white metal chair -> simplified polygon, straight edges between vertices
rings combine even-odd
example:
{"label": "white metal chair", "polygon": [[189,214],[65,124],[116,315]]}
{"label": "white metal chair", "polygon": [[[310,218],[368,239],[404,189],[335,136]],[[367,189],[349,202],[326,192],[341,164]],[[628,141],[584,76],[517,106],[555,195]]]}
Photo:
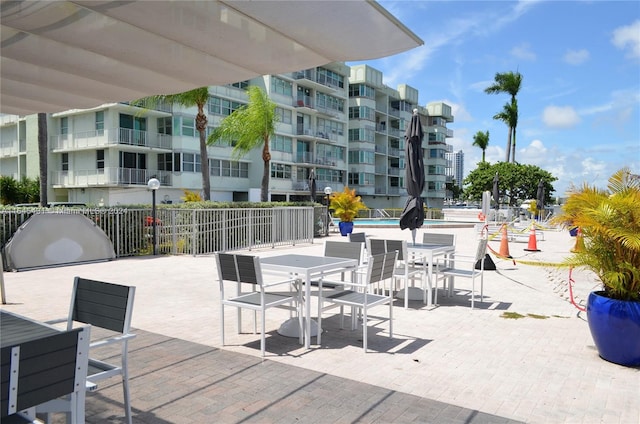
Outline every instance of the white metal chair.
{"label": "white metal chair", "polygon": [[[216,261],[220,286],[221,310],[220,320],[222,345],[224,346],[224,306],[232,306],[237,308],[237,325],[238,333],[241,333],[241,309],[248,309],[254,311],[254,334],[257,326],[255,314],[261,312],[261,356],[265,356],[265,315],[267,309],[277,307],[296,311],[298,316],[300,335],[302,335],[302,315],[299,310],[299,297],[296,292],[284,293],[267,292],[266,289],[268,285],[264,283],[258,256],[223,253],[216,253]],[[225,281],[236,283],[236,294],[232,297],[225,297]],[[242,292],[242,284],[251,284],[252,292]],[[285,283],[295,283],[293,279],[268,284],[270,286]]]}
{"label": "white metal chair", "polygon": [[[418,266],[413,265],[408,255],[407,246],[407,241],[403,240],[369,239],[367,240],[369,256],[378,254],[397,251],[397,262],[394,274],[394,281],[403,280],[403,286],[399,290],[403,290],[404,300],[404,307],[408,309],[408,289],[412,281],[419,279],[421,287],[424,274],[424,268],[422,265]],[[393,291],[393,284],[389,289]]]}
{"label": "white metal chair", "polygon": [[449,278],[450,280],[448,290],[450,296],[453,292],[455,278],[468,278],[472,280],[471,299],[471,308],[474,309],[475,295],[475,281],[478,276],[480,279],[480,301],[483,302],[483,298],[484,260],[487,248],[487,239],[483,238],[479,240],[475,256],[463,255],[455,254],[455,257],[446,258],[438,262],[436,266],[436,288],[437,290],[438,281],[442,280],[444,285]]}
{"label": "white metal chair", "polygon": [[[325,296],[322,292],[319,299],[322,308],[324,301],[341,306],[341,329],[344,325],[344,318],[343,307],[347,306],[362,312],[363,342],[363,350],[367,353],[367,345],[368,317],[369,309],[376,306],[385,304],[389,304],[389,337],[393,338],[393,294],[390,289],[386,294],[378,294],[373,292],[372,285],[394,278],[394,270],[396,266],[397,252],[395,251],[369,257],[366,276],[362,281],[352,282],[345,282],[352,288],[333,292]],[[356,314],[352,312],[351,316],[353,330],[357,320]],[[320,325],[322,317],[320,313],[318,320]],[[322,340],[318,334],[318,344]]]}
{"label": "white metal chair", "polygon": [[[128,342],[136,336],[130,332],[135,292],[135,287],[75,277],[69,314],[66,320],[68,330],[74,327],[74,322],[87,324],[108,331],[108,337],[97,337],[90,344],[90,349],[94,350],[115,345],[120,347],[119,361],[105,361],[89,357],[86,389],[90,391],[95,390],[98,382],[115,376],[121,376],[123,389],[125,416],[128,423],[132,424],[128,370]],[[49,323],[64,322],[64,320],[56,320]],[[49,408],[48,412],[55,412],[54,408]],[[97,335],[93,330],[92,335]]]}

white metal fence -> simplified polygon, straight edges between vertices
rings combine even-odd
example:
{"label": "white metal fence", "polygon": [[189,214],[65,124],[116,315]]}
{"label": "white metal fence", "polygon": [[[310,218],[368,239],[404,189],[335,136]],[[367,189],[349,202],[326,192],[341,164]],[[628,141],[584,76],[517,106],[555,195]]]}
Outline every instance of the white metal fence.
{"label": "white metal fence", "polygon": [[0,211],[0,240],[3,246],[23,223],[32,215],[38,213],[79,213],[90,219],[105,232],[112,242],[117,257],[151,254],[153,250],[153,232],[156,231],[157,251],[161,254],[180,254],[199,255],[222,251],[293,245],[313,242],[314,235],[322,235],[325,227],[326,207],[277,207],[272,208],[204,209],[162,208],[156,209],[156,220],[154,226],[151,209],[103,208],[24,208],[20,210]]}

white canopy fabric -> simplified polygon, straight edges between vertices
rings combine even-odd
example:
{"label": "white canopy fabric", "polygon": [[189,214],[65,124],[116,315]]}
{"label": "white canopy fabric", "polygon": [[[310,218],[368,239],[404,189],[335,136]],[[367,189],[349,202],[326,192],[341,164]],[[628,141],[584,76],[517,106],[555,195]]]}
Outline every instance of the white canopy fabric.
{"label": "white canopy fabric", "polygon": [[204,86],[229,84],[262,75],[290,72],[338,61],[368,60],[393,55],[422,45],[423,41],[374,1],[326,1],[310,0],[284,1],[241,1],[233,0],[189,1],[114,1],[92,0],[54,1],[47,0],[13,1],[2,0],[0,5],[1,33],[0,55],[0,112],[19,115],[94,107],[107,102],[129,101],[151,95],[177,93]]}
{"label": "white canopy fabric", "polygon": [[7,269],[16,271],[21,270],[111,260],[115,259],[115,252],[109,237],[92,221],[83,215],[66,213],[40,213],[32,216],[23,223],[4,247]]}

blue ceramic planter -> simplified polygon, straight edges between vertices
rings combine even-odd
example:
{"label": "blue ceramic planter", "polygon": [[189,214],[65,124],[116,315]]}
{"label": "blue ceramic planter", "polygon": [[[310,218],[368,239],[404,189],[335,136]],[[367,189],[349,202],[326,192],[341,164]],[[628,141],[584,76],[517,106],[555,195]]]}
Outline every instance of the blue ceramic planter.
{"label": "blue ceramic planter", "polygon": [[354,224],[353,222],[339,222],[339,226],[340,232],[342,236],[346,236],[351,233],[352,233]]}
{"label": "blue ceramic planter", "polygon": [[602,292],[591,292],[588,298],[587,307],[587,318],[592,336],[600,356],[607,361],[626,366],[640,366],[640,302],[615,300],[604,296]]}

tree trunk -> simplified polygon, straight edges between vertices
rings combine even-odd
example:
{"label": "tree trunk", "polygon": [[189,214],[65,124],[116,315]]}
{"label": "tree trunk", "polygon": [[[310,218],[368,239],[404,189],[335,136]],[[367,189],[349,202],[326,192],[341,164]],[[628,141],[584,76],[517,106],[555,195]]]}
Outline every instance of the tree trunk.
{"label": "tree trunk", "polygon": [[48,204],[47,188],[48,184],[48,156],[47,158],[48,149],[47,118],[47,113],[38,113],[37,117],[38,121],[38,142],[39,164],[40,205],[45,208]]}
{"label": "tree trunk", "polygon": [[210,200],[210,177],[206,139],[206,129],[208,120],[206,116],[203,112],[203,107],[198,105],[199,112],[196,118],[196,128],[199,133],[201,163],[201,165],[203,200],[208,201]]}
{"label": "tree trunk", "polygon": [[509,127],[508,140],[506,150],[506,157],[505,161],[508,163],[510,160],[510,154],[512,139],[512,129],[513,128]]}
{"label": "tree trunk", "polygon": [[267,135],[264,139],[263,150],[262,154],[264,166],[263,172],[263,176],[261,184],[261,202],[268,202],[269,200],[268,188],[269,188],[270,167],[270,163],[271,157],[269,149],[269,138]]}
{"label": "tree trunk", "polygon": [[511,154],[512,160],[511,160],[514,164],[516,161],[515,157],[516,149],[516,127],[514,127],[513,130],[512,148],[512,152]]}

